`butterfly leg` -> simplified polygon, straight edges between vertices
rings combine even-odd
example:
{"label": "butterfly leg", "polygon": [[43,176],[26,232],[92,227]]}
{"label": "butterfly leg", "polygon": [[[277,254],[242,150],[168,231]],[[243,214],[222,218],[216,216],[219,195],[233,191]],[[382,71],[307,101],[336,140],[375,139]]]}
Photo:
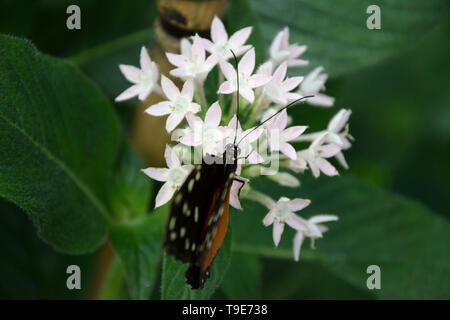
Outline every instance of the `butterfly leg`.
{"label": "butterfly leg", "polygon": [[246,182],[247,181],[242,180],[244,179],[236,178],[235,176],[234,181],[238,181],[237,182],[241,183],[241,185],[238,190],[238,198],[240,195],[240,193]]}
{"label": "butterfly leg", "polygon": [[248,156],[242,157],[237,158],[240,160],[240,159],[244,159],[247,160],[252,153],[253,153],[254,149],[247,155]]}

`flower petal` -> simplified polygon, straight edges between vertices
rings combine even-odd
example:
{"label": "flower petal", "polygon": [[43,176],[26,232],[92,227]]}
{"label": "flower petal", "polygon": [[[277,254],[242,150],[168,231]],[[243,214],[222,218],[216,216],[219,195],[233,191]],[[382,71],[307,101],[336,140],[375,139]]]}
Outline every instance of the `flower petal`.
{"label": "flower petal", "polygon": [[187,113],[186,115],[186,119],[189,125],[189,127],[193,130],[195,130],[201,127],[203,123],[201,119],[197,116],[196,116],[192,113]]}
{"label": "flower petal", "polygon": [[292,210],[293,211],[299,211],[303,209],[308,206],[311,202],[309,199],[304,199],[297,198],[290,200],[289,205],[289,206]]}
{"label": "flower petal", "polygon": [[133,83],[139,83],[140,81],[141,70],[135,66],[129,65],[120,64],[119,67],[122,73],[128,81],[132,82]]}
{"label": "flower petal", "polygon": [[167,145],[166,146],[164,155],[166,162],[166,163],[169,169],[172,168],[176,167],[180,167],[181,164],[175,152]]}
{"label": "flower petal", "polygon": [[279,242],[280,242],[281,236],[284,230],[284,223],[278,222],[280,221],[275,220],[273,224],[273,239],[275,246],[278,246]]}
{"label": "flower petal", "polygon": [[348,164],[347,163],[343,153],[341,152],[340,152],[336,154],[335,157],[340,164],[343,168],[348,170],[349,168]]}
{"label": "flower petal", "polygon": [[288,60],[287,65],[288,63],[288,67],[298,67],[305,66],[309,64],[309,61],[301,59],[295,59],[291,60]]}
{"label": "flower petal", "polygon": [[301,248],[304,238],[303,232],[299,231],[301,232],[297,232],[294,238],[293,243],[293,249],[294,259],[295,261],[299,261],[300,254]]}
{"label": "flower petal", "polygon": [[271,225],[274,221],[274,214],[271,212],[270,212],[264,217],[263,222],[263,223],[266,227]]}
{"label": "flower petal", "polygon": [[318,158],[317,161],[316,160],[318,166],[323,173],[329,176],[333,176],[338,175],[338,172],[335,167],[331,165],[331,163],[327,161],[328,160],[322,158]]}
{"label": "flower petal", "polygon": [[252,88],[254,88],[262,86],[266,84],[271,80],[271,76],[270,76],[263,74],[255,74],[250,77],[250,84]]}
{"label": "flower petal", "polygon": [[232,193],[230,195],[229,204],[236,209],[241,210],[242,210],[242,207],[239,200],[238,199],[237,195],[236,195]]}
{"label": "flower petal", "polygon": [[288,218],[285,221],[289,226],[298,231],[302,231],[307,232],[308,230],[308,223],[304,220],[298,216],[294,214],[290,214]]}
{"label": "flower petal", "polygon": [[297,156],[296,152],[293,146],[288,143],[285,142],[280,145],[280,151],[291,159],[294,160],[296,160]]}
{"label": "flower petal", "polygon": [[219,63],[220,68],[226,79],[232,82],[236,82],[236,71],[232,65],[228,62],[224,60],[220,60]]}
{"label": "flower petal", "polygon": [[185,115],[185,114],[178,112],[172,112],[167,119],[166,124],[166,129],[169,133],[175,129],[181,122],[183,119]]}
{"label": "flower petal", "polygon": [[274,123],[273,124],[274,127],[279,129],[280,130],[284,130],[286,127],[288,118],[286,109],[284,109],[275,119]]}
{"label": "flower petal", "polygon": [[278,66],[272,76],[272,80],[278,83],[282,83],[286,75],[287,70],[287,66],[286,62],[284,62],[279,66]]}
{"label": "flower petal", "polygon": [[317,224],[332,221],[337,221],[339,218],[335,215],[329,215],[324,214],[320,215],[316,215],[312,217],[309,219],[308,220],[310,223]]}
{"label": "flower petal", "polygon": [[169,170],[166,168],[154,168],[150,167],[142,170],[144,173],[145,174],[151,178],[158,181],[167,181],[168,175]]}
{"label": "flower petal", "polygon": [[163,205],[169,201],[172,197],[176,190],[176,189],[172,187],[169,183],[165,183],[161,188],[158,193],[155,200],[155,208],[159,207]]}
{"label": "flower petal", "polygon": [[127,89],[118,96],[115,99],[116,102],[118,102],[130,99],[140,94],[141,90],[140,86],[138,85],[133,85]]}
{"label": "flower petal", "polygon": [[301,83],[304,78],[305,77],[298,76],[300,77],[294,77],[286,79],[283,83],[283,87],[286,91],[290,91],[294,89]]}
{"label": "flower petal", "polygon": [[171,113],[171,110],[169,106],[171,104],[167,101],[163,101],[153,105],[147,108],[145,111],[147,113],[154,116],[160,116],[165,115]]}
{"label": "flower petal", "polygon": [[229,94],[235,92],[236,90],[231,82],[232,81],[226,81],[222,83],[219,88],[218,93],[223,94]]}
{"label": "flower petal", "polygon": [[138,96],[138,99],[141,101],[145,101],[150,94],[153,90],[153,86],[152,85],[145,88],[143,90],[141,85],[141,91]]}
{"label": "flower petal", "polygon": [[146,50],[145,46],[142,46],[140,53],[140,64],[141,68],[144,72],[148,73],[152,72],[152,62],[150,58],[147,49]]}
{"label": "flower petal", "polygon": [[207,123],[215,126],[219,126],[221,119],[222,114],[220,106],[218,102],[216,101],[217,102],[213,103],[206,113],[205,118],[205,123]]}
{"label": "flower petal", "polygon": [[281,46],[281,42],[283,37],[284,31],[283,29],[282,31],[278,32],[271,44],[269,51],[272,58],[276,57],[278,54],[279,49],[280,51]]}
{"label": "flower petal", "polygon": [[252,89],[250,88],[246,88],[244,89],[240,89],[240,96],[241,96],[249,102],[252,103],[254,102],[254,93]]}
{"label": "flower petal", "polygon": [[197,33],[194,37],[193,43],[192,46],[192,53],[193,59],[195,59],[199,62],[204,62],[205,60],[205,49],[203,45],[203,43],[200,37],[199,37]]}
{"label": "flower petal", "polygon": [[192,80],[187,80],[183,85],[182,92],[181,90],[181,95],[185,97],[190,101],[192,101],[194,92],[194,85]]}
{"label": "flower petal", "polygon": [[351,114],[351,110],[341,109],[330,121],[328,126],[328,130],[335,133],[339,133],[343,128],[348,121],[349,118]]}
{"label": "flower petal", "polygon": [[182,55],[178,54],[168,53],[167,51],[166,56],[167,58],[171,64],[177,66],[177,67],[181,67],[185,65],[186,63],[186,57]]}
{"label": "flower petal", "polygon": [[[241,29],[236,32],[230,37],[229,42],[232,46],[232,47],[237,48],[241,46],[246,42],[252,31],[252,27],[246,27],[242,29]],[[237,54],[236,51],[235,54]]]}
{"label": "flower petal", "polygon": [[252,48],[245,54],[239,62],[238,65],[239,71],[243,73],[245,76],[250,77],[254,69],[255,65],[255,52],[254,48]]}
{"label": "flower petal", "polygon": [[211,26],[211,38],[214,43],[223,43],[227,41],[228,39],[228,35],[222,22],[217,16],[214,16]]}
{"label": "flower petal", "polygon": [[293,126],[283,130],[282,135],[284,139],[284,141],[289,141],[301,135],[308,127],[306,126]]}
{"label": "flower petal", "polygon": [[161,75],[161,83],[162,89],[164,92],[167,98],[172,101],[176,99],[180,94],[180,91],[170,79],[163,75]]}
{"label": "flower petal", "polygon": [[335,144],[326,144],[328,145],[324,145],[318,148],[319,151],[320,149],[320,157],[324,158],[328,158],[334,156],[341,151],[341,148]]}

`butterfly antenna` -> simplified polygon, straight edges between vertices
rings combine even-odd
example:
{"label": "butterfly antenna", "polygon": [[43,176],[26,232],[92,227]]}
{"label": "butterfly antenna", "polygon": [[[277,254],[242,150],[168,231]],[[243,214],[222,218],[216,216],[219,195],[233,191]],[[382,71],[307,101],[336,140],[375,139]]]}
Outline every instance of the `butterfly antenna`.
{"label": "butterfly antenna", "polygon": [[268,118],[263,121],[241,138],[237,145],[238,145],[250,134],[268,121],[275,117],[276,116],[284,110],[292,106],[305,99],[314,97],[314,95],[307,95],[309,96],[305,96],[293,101],[284,107]]}
{"label": "butterfly antenna", "polygon": [[235,134],[234,143],[235,146],[236,144],[237,135],[239,120],[239,96],[240,98],[239,91],[239,76],[238,65],[238,61],[236,56],[234,52],[230,49],[231,52],[234,58],[235,63],[236,67],[237,86],[237,110],[236,117],[237,117]]}

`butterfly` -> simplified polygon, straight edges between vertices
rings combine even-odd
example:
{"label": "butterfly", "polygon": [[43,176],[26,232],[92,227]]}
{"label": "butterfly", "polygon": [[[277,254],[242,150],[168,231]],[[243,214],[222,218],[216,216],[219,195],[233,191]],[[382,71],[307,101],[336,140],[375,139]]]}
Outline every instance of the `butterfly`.
{"label": "butterfly", "polygon": [[202,289],[210,274],[210,269],[216,255],[223,242],[228,229],[230,192],[234,181],[240,183],[238,197],[245,181],[236,175],[239,159],[246,159],[249,155],[239,158],[240,153],[239,144],[252,132],[288,107],[306,97],[297,100],[284,107],[273,115],[262,122],[243,137],[236,143],[238,125],[239,121],[239,83],[237,58],[232,50],[236,65],[237,87],[237,111],[236,132],[233,143],[225,146],[225,151],[221,157],[207,154],[202,158],[202,163],[195,166],[179,190],[175,193],[171,208],[171,212],[167,222],[164,246],[167,252],[181,262],[189,264],[186,274],[186,282],[194,289]]}

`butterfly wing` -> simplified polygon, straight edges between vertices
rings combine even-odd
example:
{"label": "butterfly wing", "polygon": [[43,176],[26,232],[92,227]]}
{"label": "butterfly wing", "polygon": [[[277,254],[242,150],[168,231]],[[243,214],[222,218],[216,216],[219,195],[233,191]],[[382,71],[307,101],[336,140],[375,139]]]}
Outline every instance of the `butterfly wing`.
{"label": "butterfly wing", "polygon": [[221,192],[217,192],[217,196],[211,204],[210,214],[205,226],[203,241],[197,254],[197,258],[195,262],[191,264],[186,273],[187,282],[194,289],[202,288],[204,284],[209,277],[210,273],[210,268],[218,251],[222,244],[228,228],[228,220],[229,200],[232,183],[227,184]]}
{"label": "butterfly wing", "polygon": [[165,242],[166,251],[180,261],[192,264],[186,275],[188,283],[194,288],[202,287],[208,276],[208,270],[224,238],[228,224],[228,210],[229,194],[236,166],[220,164],[204,164],[194,168],[180,189],[175,195],[172,203],[171,214],[168,220]]}

